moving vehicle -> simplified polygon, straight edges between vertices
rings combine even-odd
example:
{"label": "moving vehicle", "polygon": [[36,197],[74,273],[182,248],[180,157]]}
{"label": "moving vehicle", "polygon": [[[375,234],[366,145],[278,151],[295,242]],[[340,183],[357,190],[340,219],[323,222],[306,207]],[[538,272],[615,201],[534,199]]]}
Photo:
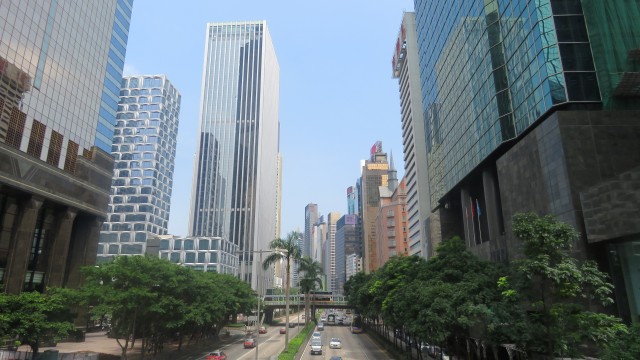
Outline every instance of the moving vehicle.
{"label": "moving vehicle", "polygon": [[267,328],[263,326],[262,325],[259,329],[259,334],[266,334],[267,332]]}
{"label": "moving vehicle", "polygon": [[339,356],[333,356],[329,359],[332,360],[343,360],[343,358]]}
{"label": "moving vehicle", "polygon": [[427,354],[432,357],[437,359],[447,360],[451,359],[446,348],[440,348],[439,346],[429,345],[431,346],[427,346]]}
{"label": "moving vehicle", "polygon": [[223,351],[219,350],[214,350],[216,351],[211,352],[207,355],[206,360],[227,360],[227,356],[226,355]]}
{"label": "moving vehicle", "polygon": [[332,338],[329,345],[330,349],[340,349],[342,348],[341,341],[339,338]]}
{"label": "moving vehicle", "polygon": [[246,338],[244,342],[244,347],[245,349],[249,348],[253,348],[256,347],[256,340],[252,338]]}
{"label": "moving vehicle", "polygon": [[289,328],[295,328],[297,324],[294,322],[290,322],[289,324]]}
{"label": "moving vehicle", "polygon": [[317,329],[317,330],[321,331],[324,330],[324,323],[320,322],[319,324],[318,322]]}
{"label": "moving vehicle", "polygon": [[315,340],[321,340],[321,333],[316,331],[312,335],[312,341]]}
{"label": "moving vehicle", "polygon": [[311,349],[310,354],[313,355],[315,354],[322,355],[322,344],[320,340],[312,340],[311,345]]}
{"label": "moving vehicle", "polygon": [[281,327],[279,331],[280,334],[286,334],[286,327]]}
{"label": "moving vehicle", "polygon": [[351,333],[355,333],[354,334],[363,332],[363,327],[362,320],[361,316],[356,314],[353,318],[351,324]]}

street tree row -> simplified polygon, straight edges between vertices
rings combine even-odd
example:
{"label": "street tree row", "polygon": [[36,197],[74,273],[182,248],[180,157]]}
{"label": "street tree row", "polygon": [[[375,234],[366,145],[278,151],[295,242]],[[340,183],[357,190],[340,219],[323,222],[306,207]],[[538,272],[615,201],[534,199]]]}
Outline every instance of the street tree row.
{"label": "street tree row", "polygon": [[108,319],[110,336],[116,338],[122,349],[122,359],[126,359],[128,349],[133,346],[135,339],[141,339],[143,358],[145,353],[160,350],[165,340],[178,336],[181,347],[184,337],[198,341],[202,337],[216,337],[229,319],[240,313],[249,313],[255,303],[255,294],[248,284],[233,276],[197,271],[158,258],[146,256],[120,256],[110,262],[83,269],[85,280],[84,286],[76,291],[68,289],[50,289],[44,294],[34,293],[23,293],[18,295],[0,294],[0,337],[15,340],[17,344],[30,345],[36,355],[40,344],[46,337],[56,341],[70,333],[74,329],[72,321],[82,309],[87,308],[92,319]]}
{"label": "street tree row", "polygon": [[455,353],[471,358],[483,358],[503,344],[514,344],[516,350],[526,353],[529,359],[541,355],[549,357],[579,357],[585,353],[596,354],[606,359],[640,359],[640,347],[628,347],[629,342],[640,344],[638,327],[628,329],[619,318],[601,312],[611,304],[613,287],[608,281],[607,275],[599,270],[594,262],[578,260],[571,256],[571,247],[580,238],[572,227],[549,216],[539,217],[533,214],[517,214],[513,220],[513,232],[522,242],[523,256],[507,265],[481,260],[467,250],[463,241],[458,236],[442,242],[437,249],[437,255],[427,260],[416,256],[394,257],[379,269],[369,274],[358,273],[345,283],[345,292],[351,305],[373,324],[382,323],[411,340],[413,344],[425,343],[446,346]]}

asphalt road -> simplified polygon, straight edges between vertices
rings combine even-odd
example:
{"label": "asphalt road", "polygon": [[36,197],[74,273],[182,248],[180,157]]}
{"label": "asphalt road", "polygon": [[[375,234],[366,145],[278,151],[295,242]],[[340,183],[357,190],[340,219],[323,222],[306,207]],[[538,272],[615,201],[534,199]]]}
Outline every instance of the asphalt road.
{"label": "asphalt road", "polygon": [[[331,325],[326,325],[324,331],[321,331],[322,337],[323,351],[323,355],[310,355],[310,343],[306,344],[301,360],[328,360],[333,356],[341,356],[343,360],[387,360],[392,358],[389,355],[364,333],[360,334],[350,334],[349,326]],[[329,343],[332,337],[337,337],[341,339],[342,345],[342,349],[329,349]]]}
{"label": "asphalt road", "polygon": [[[256,352],[258,352],[258,360],[270,360],[278,355],[284,348],[284,343],[285,335],[279,333],[280,328],[285,325],[281,326],[267,326],[267,334],[256,334],[257,340],[257,348],[248,349],[244,349],[244,336],[233,336],[234,340],[223,344],[218,348],[226,353],[228,360],[251,360],[256,359]],[[294,328],[289,328],[289,340],[297,335],[301,327],[297,326]],[[189,359],[205,360],[208,352],[208,351],[197,354],[198,357],[185,357],[184,360]],[[297,322],[304,323],[304,321],[296,315],[290,315],[290,322]],[[216,349],[210,349],[209,351],[218,350]]]}

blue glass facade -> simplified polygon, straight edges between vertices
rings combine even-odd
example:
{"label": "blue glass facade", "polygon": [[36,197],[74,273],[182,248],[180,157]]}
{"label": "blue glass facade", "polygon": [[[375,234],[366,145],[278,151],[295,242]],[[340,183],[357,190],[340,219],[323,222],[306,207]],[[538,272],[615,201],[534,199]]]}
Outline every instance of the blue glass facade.
{"label": "blue glass facade", "polygon": [[432,207],[445,195],[502,144],[523,134],[533,124],[552,108],[569,104],[600,103],[600,95],[580,1],[538,0],[457,0],[453,1],[415,0],[425,128],[429,161],[429,175]]}
{"label": "blue glass facade", "polygon": [[104,80],[104,87],[102,91],[96,136],[95,145],[105,151],[110,153],[115,123],[117,106],[119,99],[118,94],[120,89],[119,85],[122,77],[131,16],[133,0],[117,0],[113,25]]}

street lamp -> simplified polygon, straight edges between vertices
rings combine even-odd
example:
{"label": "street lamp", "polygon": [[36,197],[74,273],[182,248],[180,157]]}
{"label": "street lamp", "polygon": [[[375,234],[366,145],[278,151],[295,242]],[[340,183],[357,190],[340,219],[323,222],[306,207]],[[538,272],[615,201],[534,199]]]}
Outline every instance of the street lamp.
{"label": "street lamp", "polygon": [[[261,285],[260,276],[258,276],[258,271],[256,271],[256,284],[258,296],[257,307],[257,313],[256,326],[258,333],[255,339],[256,348],[255,357],[256,360],[258,359],[259,347],[259,340],[258,342],[259,334],[259,325],[261,325],[260,314],[260,303],[262,298],[261,289]],[[287,249],[275,249],[273,250],[251,250],[239,251],[238,253],[244,254],[245,253],[259,254],[259,266],[262,266],[263,262],[262,253],[274,253],[272,252],[280,253],[288,253]],[[287,331],[288,329],[288,299],[286,300],[287,318]],[[289,339],[284,339],[286,341]],[[287,289],[288,292],[288,286]],[[286,342],[285,346],[286,348]]]}

